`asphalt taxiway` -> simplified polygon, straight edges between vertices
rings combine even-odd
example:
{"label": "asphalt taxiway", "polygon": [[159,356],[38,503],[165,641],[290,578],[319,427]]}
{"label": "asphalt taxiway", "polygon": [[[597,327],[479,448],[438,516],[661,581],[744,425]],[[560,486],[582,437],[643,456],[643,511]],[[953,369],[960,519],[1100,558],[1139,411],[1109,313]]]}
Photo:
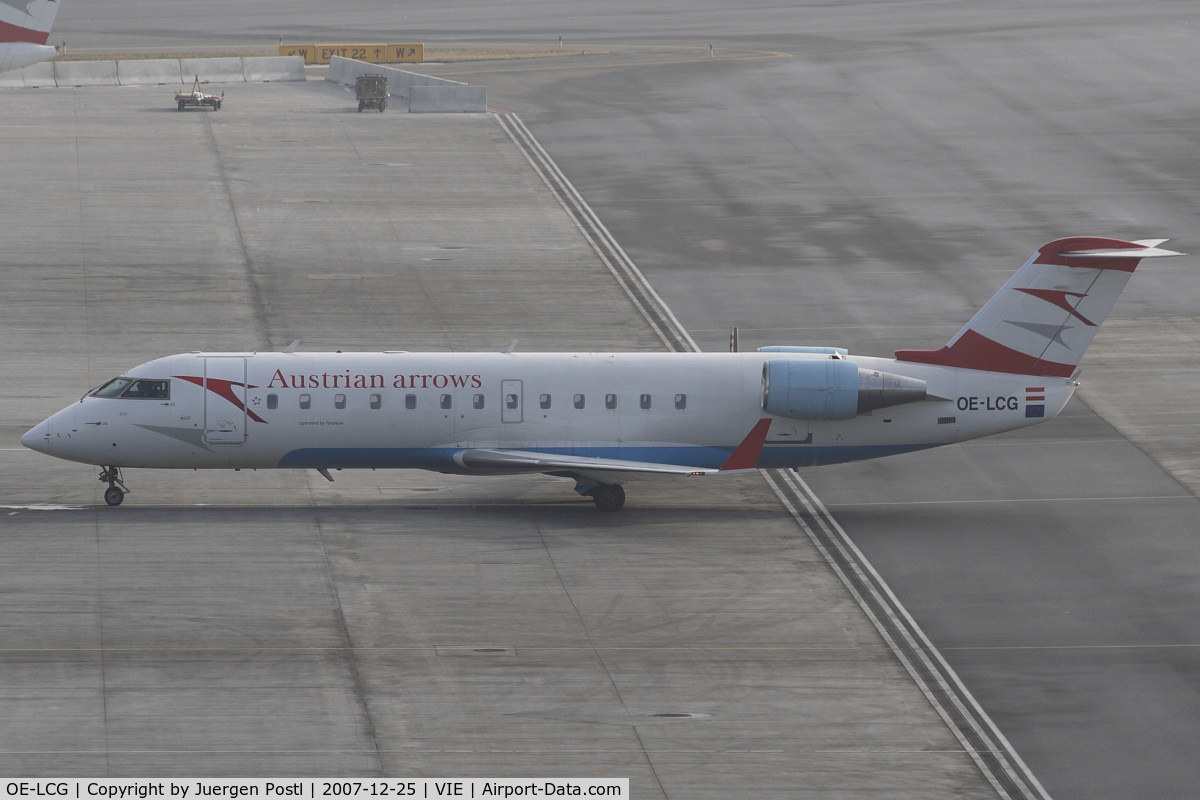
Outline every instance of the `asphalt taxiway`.
{"label": "asphalt taxiway", "polygon": [[336,483],[303,472],[126,472],[132,493],[121,508],[104,507],[94,470],[23,451],[16,441],[26,426],[130,365],[176,351],[280,348],[297,337],[304,349],[498,349],[517,337],[523,349],[660,349],[664,346],[498,115],[359,114],[344,88],[318,82],[229,86],[221,112],[177,112],[163,86],[3,91],[4,185],[23,187],[21,202],[7,205],[0,256],[4,277],[0,567],[3,592],[0,685],[6,713],[0,745],[0,773],[29,776],[255,775],[628,776],[636,796],[712,797],[847,793],[929,798],[996,796],[978,768],[813,545],[761,479],[638,486],[622,514],[605,518],[561,480],[539,477],[469,480],[406,472],[335,472]]}

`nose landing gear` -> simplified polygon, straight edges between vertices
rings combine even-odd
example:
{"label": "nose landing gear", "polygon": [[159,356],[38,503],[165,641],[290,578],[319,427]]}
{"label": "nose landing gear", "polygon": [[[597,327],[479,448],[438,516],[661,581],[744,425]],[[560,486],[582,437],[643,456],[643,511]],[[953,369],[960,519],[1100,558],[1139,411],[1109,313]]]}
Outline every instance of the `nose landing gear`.
{"label": "nose landing gear", "polygon": [[102,467],[98,479],[109,484],[104,493],[105,502],[110,506],[117,506],[121,504],[125,495],[129,491],[121,479],[120,469],[116,467]]}

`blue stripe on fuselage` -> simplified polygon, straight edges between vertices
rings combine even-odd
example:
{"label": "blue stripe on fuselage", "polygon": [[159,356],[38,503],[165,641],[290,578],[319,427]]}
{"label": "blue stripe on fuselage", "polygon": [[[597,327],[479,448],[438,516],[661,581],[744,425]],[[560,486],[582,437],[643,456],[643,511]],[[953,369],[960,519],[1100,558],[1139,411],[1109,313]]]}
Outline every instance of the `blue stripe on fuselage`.
{"label": "blue stripe on fuselage", "polygon": [[[467,472],[453,458],[455,454],[471,448],[305,448],[291,451],[283,456],[278,463],[279,468],[326,468],[330,469],[413,468],[456,473]],[[519,448],[509,447],[503,449],[547,454],[641,462],[649,464],[669,464],[711,469],[721,468],[735,448],[688,446],[632,447]],[[756,466],[760,468],[782,468],[815,466],[875,458],[929,448],[937,445],[923,444],[830,447],[785,444],[765,446]]]}

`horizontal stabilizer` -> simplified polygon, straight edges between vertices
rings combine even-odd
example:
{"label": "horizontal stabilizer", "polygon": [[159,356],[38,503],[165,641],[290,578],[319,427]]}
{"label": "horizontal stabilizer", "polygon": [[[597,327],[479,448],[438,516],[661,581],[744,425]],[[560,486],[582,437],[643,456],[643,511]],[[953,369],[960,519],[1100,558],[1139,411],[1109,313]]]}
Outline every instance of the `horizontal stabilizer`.
{"label": "horizontal stabilizer", "polygon": [[1160,248],[1157,246],[1169,240],[1165,239],[1151,239],[1132,242],[1137,247],[1125,248],[1102,248],[1083,250],[1064,251],[1059,253],[1059,257],[1084,258],[1131,258],[1166,257],[1184,255],[1183,253]]}

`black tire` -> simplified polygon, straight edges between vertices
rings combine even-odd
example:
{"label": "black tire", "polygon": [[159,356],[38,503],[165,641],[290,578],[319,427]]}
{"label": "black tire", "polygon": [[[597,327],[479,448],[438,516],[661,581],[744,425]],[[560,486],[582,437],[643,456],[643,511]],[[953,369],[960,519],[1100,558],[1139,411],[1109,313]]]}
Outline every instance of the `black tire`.
{"label": "black tire", "polygon": [[593,500],[599,512],[608,513],[619,511],[623,507],[625,500],[625,493],[622,486],[615,484],[601,484],[587,493]]}
{"label": "black tire", "polygon": [[110,506],[119,506],[122,502],[126,493],[116,486],[111,486],[105,490],[104,497],[106,503]]}

